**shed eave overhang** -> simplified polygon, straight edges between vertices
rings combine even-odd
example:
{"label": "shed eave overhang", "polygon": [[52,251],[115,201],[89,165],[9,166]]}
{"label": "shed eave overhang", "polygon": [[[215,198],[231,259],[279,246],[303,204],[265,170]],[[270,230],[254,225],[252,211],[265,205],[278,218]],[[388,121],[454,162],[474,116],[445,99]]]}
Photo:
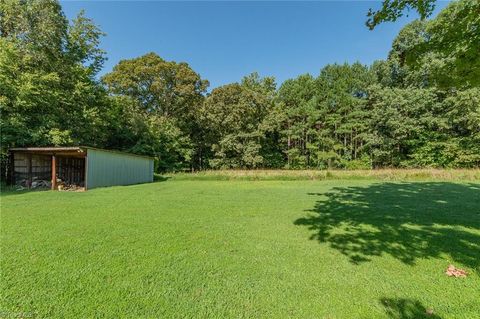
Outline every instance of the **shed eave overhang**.
{"label": "shed eave overhang", "polygon": [[84,157],[86,154],[86,150],[81,147],[25,147],[21,148],[12,148],[8,151],[13,152],[33,154],[44,155],[58,155],[69,156]]}
{"label": "shed eave overhang", "polygon": [[76,146],[72,147],[32,147],[12,148],[8,149],[12,152],[20,152],[37,154],[52,155],[69,155],[86,156],[88,149],[96,150],[106,152],[114,153],[126,156],[131,156],[149,159],[154,161],[154,158],[149,156],[136,154],[114,150],[110,150],[86,146]]}

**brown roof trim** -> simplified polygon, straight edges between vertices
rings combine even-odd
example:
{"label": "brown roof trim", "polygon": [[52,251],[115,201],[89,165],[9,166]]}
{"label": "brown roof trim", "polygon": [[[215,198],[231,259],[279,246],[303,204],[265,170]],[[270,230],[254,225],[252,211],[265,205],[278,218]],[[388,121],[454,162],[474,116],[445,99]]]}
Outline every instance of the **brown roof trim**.
{"label": "brown roof trim", "polygon": [[25,147],[23,148],[10,148],[10,151],[15,151],[36,152],[53,152],[72,151],[76,151],[83,152],[83,149],[79,147]]}
{"label": "brown roof trim", "polygon": [[153,160],[155,158],[152,157],[125,152],[114,150],[110,150],[92,147],[86,146],[75,146],[73,147],[34,147],[14,148],[10,148],[10,151],[25,152],[72,152],[76,151],[79,152],[83,152],[88,151],[88,149],[107,152],[115,153],[129,156],[133,156],[145,158]]}

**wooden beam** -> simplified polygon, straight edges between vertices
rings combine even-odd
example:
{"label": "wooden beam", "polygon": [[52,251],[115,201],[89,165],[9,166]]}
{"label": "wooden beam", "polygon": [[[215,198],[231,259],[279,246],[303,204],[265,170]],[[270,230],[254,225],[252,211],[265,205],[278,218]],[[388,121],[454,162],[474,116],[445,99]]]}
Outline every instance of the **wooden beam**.
{"label": "wooden beam", "polygon": [[27,165],[28,173],[27,184],[27,188],[31,188],[33,176],[32,175],[32,154],[28,153],[30,154],[27,154]]}
{"label": "wooden beam", "polygon": [[57,190],[57,184],[56,161],[56,156],[54,155],[52,155],[52,165],[51,174],[52,172],[51,179],[52,177],[51,184],[51,189],[53,190]]}

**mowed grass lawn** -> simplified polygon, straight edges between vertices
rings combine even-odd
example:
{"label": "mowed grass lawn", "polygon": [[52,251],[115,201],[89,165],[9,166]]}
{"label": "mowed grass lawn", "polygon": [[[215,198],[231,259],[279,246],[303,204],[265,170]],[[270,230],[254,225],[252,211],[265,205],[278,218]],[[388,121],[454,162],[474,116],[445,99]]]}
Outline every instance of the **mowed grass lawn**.
{"label": "mowed grass lawn", "polygon": [[[480,318],[480,184],[476,182],[384,182],[369,180],[283,181],[200,181],[174,180],[134,186],[97,189],[82,193],[54,192],[4,193],[1,199],[1,317],[68,318],[450,318]],[[444,275],[449,263],[470,272],[467,278],[454,278]]]}

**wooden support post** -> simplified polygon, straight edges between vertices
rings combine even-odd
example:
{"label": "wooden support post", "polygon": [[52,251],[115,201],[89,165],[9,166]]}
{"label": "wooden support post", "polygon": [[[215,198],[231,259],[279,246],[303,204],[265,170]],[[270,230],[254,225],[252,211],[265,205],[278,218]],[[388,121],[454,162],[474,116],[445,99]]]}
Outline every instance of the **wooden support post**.
{"label": "wooden support post", "polygon": [[27,166],[28,174],[26,186],[30,189],[31,187],[33,178],[32,173],[32,154],[28,153],[30,154],[27,154]]}
{"label": "wooden support post", "polygon": [[52,175],[50,176],[52,177],[51,184],[51,189],[53,190],[57,190],[57,184],[56,161],[56,156],[54,155],[52,155],[52,167],[51,171]]}

